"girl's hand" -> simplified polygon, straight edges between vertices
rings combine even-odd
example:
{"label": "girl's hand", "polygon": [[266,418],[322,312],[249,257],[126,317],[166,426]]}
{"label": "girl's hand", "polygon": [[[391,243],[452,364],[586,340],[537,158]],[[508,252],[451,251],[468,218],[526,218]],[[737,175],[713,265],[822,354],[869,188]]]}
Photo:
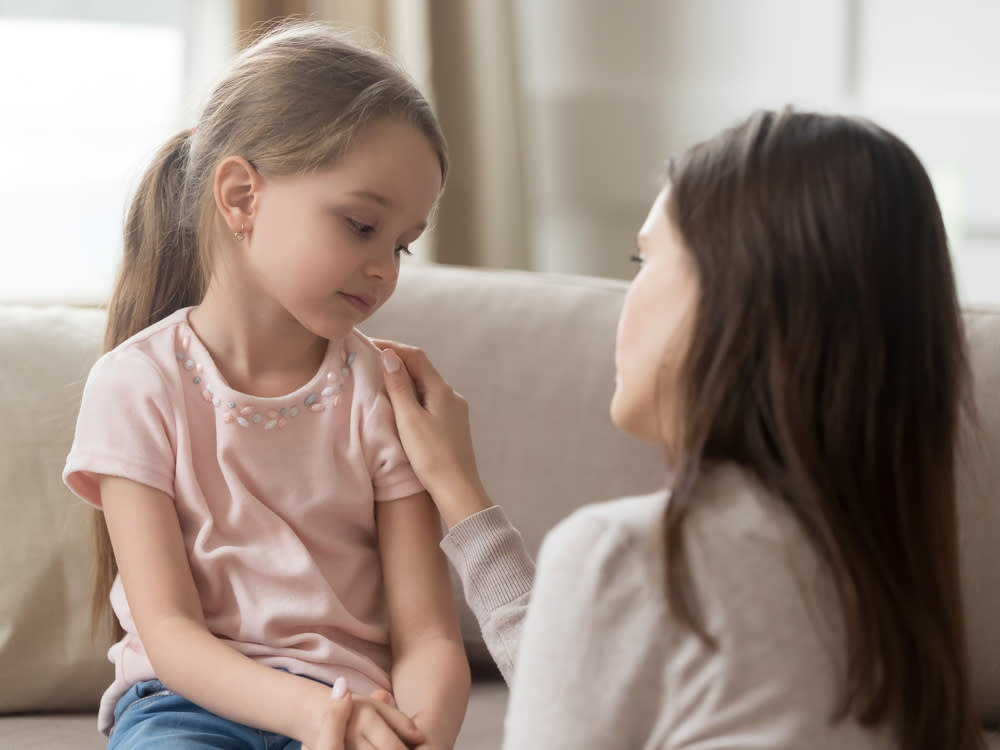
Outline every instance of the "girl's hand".
{"label": "girl's hand", "polygon": [[376,340],[375,344],[383,350],[386,388],[393,407],[402,445],[418,478],[431,495],[449,529],[468,516],[492,505],[480,481],[471,438],[468,403],[439,374],[421,349],[385,340]]}

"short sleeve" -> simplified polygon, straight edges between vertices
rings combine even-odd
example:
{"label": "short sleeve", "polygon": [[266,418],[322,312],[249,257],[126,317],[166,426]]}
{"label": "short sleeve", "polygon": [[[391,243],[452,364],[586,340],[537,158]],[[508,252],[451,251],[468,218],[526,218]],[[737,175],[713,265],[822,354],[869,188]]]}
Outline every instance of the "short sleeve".
{"label": "short sleeve", "polygon": [[126,478],[154,488],[170,495],[174,495],[175,453],[172,435],[173,418],[163,377],[154,363],[143,353],[133,350],[115,350],[102,356],[91,370],[85,385],[73,443],[63,473],[63,479],[72,491],[88,503],[100,508],[99,475],[108,475]]}
{"label": "short sleeve", "polygon": [[387,396],[381,389],[376,394],[369,409],[366,413],[362,431],[364,451],[368,464],[376,502],[400,499],[421,492],[424,488],[414,473],[400,441],[392,408]]}

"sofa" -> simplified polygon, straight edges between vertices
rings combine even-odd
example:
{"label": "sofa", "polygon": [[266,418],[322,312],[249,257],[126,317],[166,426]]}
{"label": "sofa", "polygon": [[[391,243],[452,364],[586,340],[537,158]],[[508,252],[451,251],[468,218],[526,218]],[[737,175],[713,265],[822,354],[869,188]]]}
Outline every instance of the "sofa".
{"label": "sofa", "polygon": [[[614,429],[607,415],[613,384],[613,346],[616,322],[627,284],[617,280],[508,271],[480,270],[412,263],[404,267],[396,295],[362,328],[368,335],[403,340],[423,347],[445,376],[469,401],[481,474],[495,501],[504,506],[534,554],[547,529],[580,505],[621,495],[649,491],[663,484],[664,464],[657,446],[633,440]],[[70,444],[83,381],[101,346],[104,311],[82,306],[0,306],[0,410],[5,424],[0,443],[0,748],[52,748],[90,750],[105,746],[94,717],[99,697],[112,675],[103,647],[89,638],[90,553],[88,508],[64,488],[59,476]],[[976,704],[985,728],[1000,720],[1000,309],[965,309],[965,319],[975,381],[975,419],[968,422],[960,446],[959,498],[962,569]],[[466,644],[475,679],[467,716],[457,747],[463,750],[499,748],[507,692],[485,650],[477,627],[454,581]],[[1000,749],[1000,734],[990,734],[989,747]]]}

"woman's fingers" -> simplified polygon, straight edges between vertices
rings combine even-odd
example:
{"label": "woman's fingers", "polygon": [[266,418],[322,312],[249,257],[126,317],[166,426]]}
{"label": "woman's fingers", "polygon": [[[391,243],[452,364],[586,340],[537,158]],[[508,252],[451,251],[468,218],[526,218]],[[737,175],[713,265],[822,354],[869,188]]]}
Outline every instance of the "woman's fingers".
{"label": "woman's fingers", "polygon": [[403,742],[397,734],[384,724],[375,725],[365,733],[364,740],[377,750],[409,750],[409,745]]}
{"label": "woman's fingers", "polygon": [[491,504],[480,481],[472,442],[468,403],[440,375],[421,350],[394,342],[381,340],[374,343],[384,347],[383,356],[386,389],[393,408],[402,445],[418,478],[429,492],[449,528]]}
{"label": "woman's fingers", "polygon": [[331,692],[331,699],[322,717],[319,735],[315,743],[304,750],[345,750],[345,738],[353,707],[351,694],[346,688],[346,683],[343,678],[338,678]]}
{"label": "woman's fingers", "polygon": [[338,678],[331,691],[331,699],[322,716],[318,738],[302,750],[345,750],[349,737],[353,748],[371,748],[375,750],[406,750],[425,741],[425,737],[411,717],[396,709],[391,695],[385,690],[376,690],[370,698],[353,698],[343,678]]}
{"label": "woman's fingers", "polygon": [[390,351],[401,361],[410,376],[418,386],[418,391],[425,392],[427,387],[448,386],[422,349],[393,341],[377,339],[373,342],[384,352],[383,359],[387,372],[390,372],[391,362],[391,356],[384,353]]}
{"label": "woman's fingers", "polygon": [[400,711],[389,703],[385,702],[384,698],[374,696],[370,698],[356,698],[356,705],[363,707],[357,717],[362,734],[378,748],[388,750],[405,749],[406,745],[418,745],[425,741],[425,737],[411,717]]}
{"label": "woman's fingers", "polygon": [[411,408],[418,405],[433,416],[438,416],[435,411],[448,410],[452,401],[464,404],[464,400],[443,378],[421,349],[387,340],[375,340],[374,343],[382,349],[382,355],[386,386],[395,407],[397,397],[404,408]]}
{"label": "woman's fingers", "polygon": [[383,367],[385,371],[385,381],[386,389],[397,415],[397,419],[400,412],[405,413],[409,410],[423,407],[423,405],[417,393],[417,389],[409,372],[393,349],[387,348],[382,352]]}

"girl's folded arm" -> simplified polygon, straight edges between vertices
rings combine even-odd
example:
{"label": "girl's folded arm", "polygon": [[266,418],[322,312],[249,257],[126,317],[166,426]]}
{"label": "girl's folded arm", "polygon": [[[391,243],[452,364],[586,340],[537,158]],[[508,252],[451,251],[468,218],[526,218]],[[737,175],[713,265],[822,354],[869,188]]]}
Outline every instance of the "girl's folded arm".
{"label": "girl's folded arm", "polygon": [[139,636],[157,676],[167,687],[200,706],[223,717],[308,742],[318,734],[320,720],[329,699],[329,689],[319,683],[261,665],[226,645],[208,630],[186,552],[182,532],[172,499],[161,491],[122,477],[102,476],[100,484],[101,501],[124,589]]}
{"label": "girl's folded arm", "polygon": [[427,735],[428,744],[436,748],[451,748],[463,721],[470,689],[470,672],[461,637],[446,560],[440,548],[441,520],[434,505],[426,491],[403,499],[376,504],[376,517],[388,608],[393,659],[392,680],[396,702],[403,712],[414,717],[418,726]]}

